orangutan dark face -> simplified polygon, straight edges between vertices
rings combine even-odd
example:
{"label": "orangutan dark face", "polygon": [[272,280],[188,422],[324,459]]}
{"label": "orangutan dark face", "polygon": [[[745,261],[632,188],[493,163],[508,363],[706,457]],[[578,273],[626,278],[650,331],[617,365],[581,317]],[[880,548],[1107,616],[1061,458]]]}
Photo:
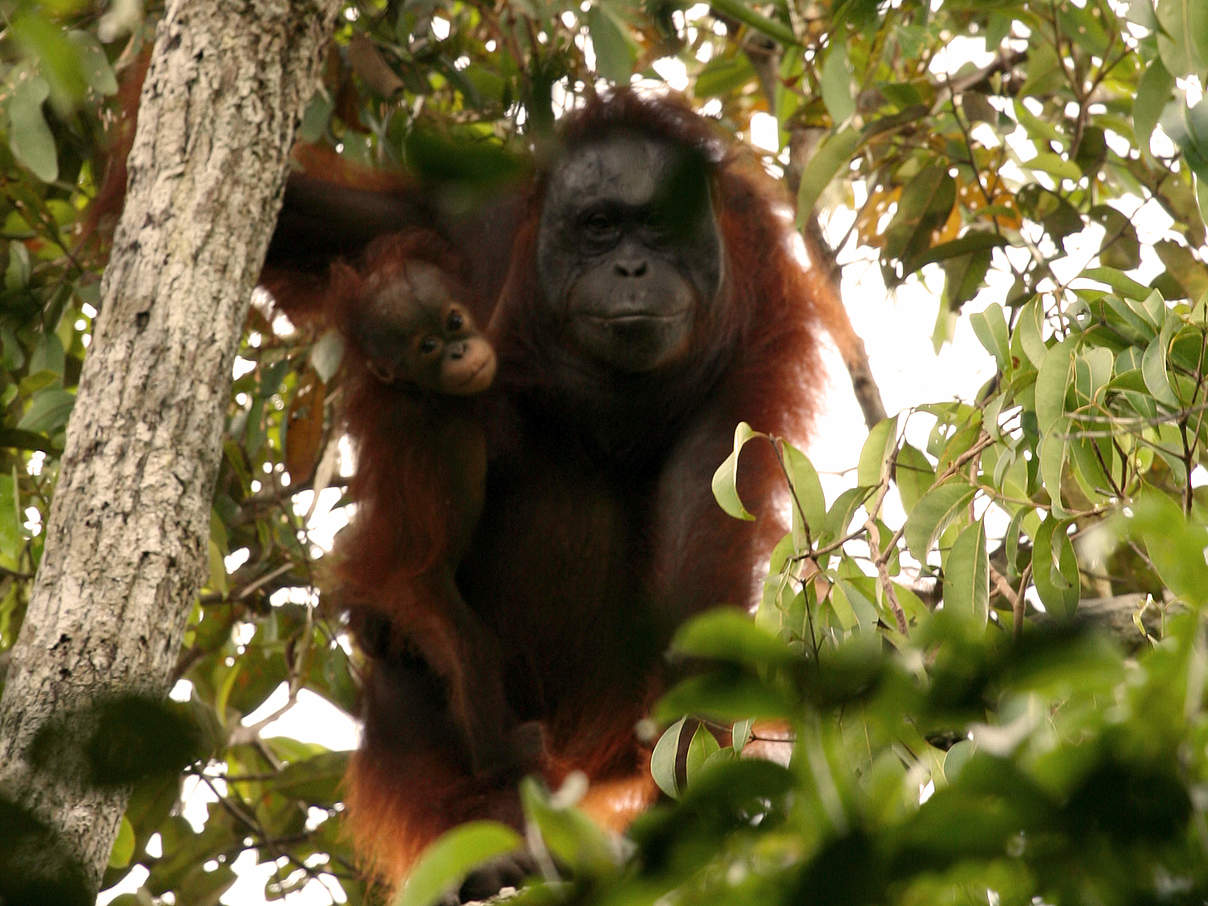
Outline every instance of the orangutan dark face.
{"label": "orangutan dark face", "polygon": [[691,335],[704,307],[714,304],[722,282],[722,246],[711,200],[707,165],[694,152],[662,142],[627,134],[617,134],[570,151],[550,175],[539,229],[537,271],[546,313],[561,323],[566,341],[584,356],[617,373],[648,373],[676,361],[689,351]]}

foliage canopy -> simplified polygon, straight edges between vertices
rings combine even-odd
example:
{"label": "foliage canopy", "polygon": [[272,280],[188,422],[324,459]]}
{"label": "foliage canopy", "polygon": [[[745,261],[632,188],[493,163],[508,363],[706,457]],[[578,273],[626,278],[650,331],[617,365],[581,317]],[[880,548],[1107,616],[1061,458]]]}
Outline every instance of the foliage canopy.
{"label": "foliage canopy", "polygon": [[[524,797],[550,856],[551,877],[522,896],[535,902],[668,903],[1116,903],[1201,901],[1208,896],[1207,501],[1208,301],[1204,213],[1208,172],[1208,6],[1174,0],[821,0],[811,3],[481,3],[456,0],[365,0],[346,4],[322,84],[304,116],[302,136],[370,167],[404,166],[467,202],[541,153],[557,114],[602,80],[669,82],[738,135],[773,135],[766,161],[794,191],[803,230],[821,220],[841,259],[874,256],[889,287],[920,280],[937,289],[936,346],[966,317],[998,371],[973,399],[925,403],[874,426],[843,492],[828,500],[806,455],[742,425],[714,484],[720,504],[737,519],[745,515],[733,485],[746,443],[774,444],[792,494],[792,530],[776,551],[754,625],[721,611],[684,628],[675,649],[712,667],[666,695],[657,717],[691,738],[686,777],[662,744],[654,756],[655,779],[675,798],[640,820],[626,858],[557,796],[528,784]],[[122,782],[142,763],[107,881],[140,869],[141,891],[118,902],[214,902],[236,879],[231,863],[244,850],[271,868],[264,895],[276,899],[311,883],[356,903],[367,896],[337,825],[344,754],[242,724],[283,684],[291,702],[303,687],[353,714],[356,667],[335,620],[314,607],[319,550],[312,515],[339,500],[338,440],[329,428],[339,352],[331,340],[281,332],[260,305],[251,311],[230,409],[210,540],[211,566],[177,670],[183,708],[157,716],[136,703],[107,703],[103,724],[129,751],[104,756]],[[149,40],[158,4],[1,1],[0,377],[0,649],[12,646],[24,615],[75,387],[95,316],[101,249],[81,228],[98,183],[119,79]],[[403,900],[416,904],[515,838],[495,825],[478,825],[437,850]],[[751,717],[784,720],[800,740],[789,766],[736,758],[684,714],[748,729]],[[145,757],[185,715],[199,731],[165,757]],[[184,788],[211,791],[203,819],[179,809]]]}

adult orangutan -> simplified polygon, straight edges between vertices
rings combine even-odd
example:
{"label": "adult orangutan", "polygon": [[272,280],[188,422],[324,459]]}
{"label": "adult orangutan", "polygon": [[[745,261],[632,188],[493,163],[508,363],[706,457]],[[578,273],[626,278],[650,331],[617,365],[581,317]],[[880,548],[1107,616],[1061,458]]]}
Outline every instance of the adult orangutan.
{"label": "adult orangutan", "polygon": [[[556,784],[569,770],[582,770],[604,792],[592,804],[622,822],[653,795],[635,725],[665,682],[661,655],[673,629],[691,615],[723,603],[747,608],[756,598],[756,573],[783,529],[775,507],[781,475],[768,451],[745,453],[739,491],[760,520],[744,523],[725,516],[711,497],[710,476],[730,451],[736,422],[800,441],[807,430],[820,384],[819,325],[833,301],[808,275],[786,206],[756,161],[679,101],[618,90],[565,118],[560,154],[534,177],[525,197],[454,217],[422,203],[415,189],[365,191],[301,177],[291,183],[269,257],[269,284],[299,316],[315,309],[316,263],[355,254],[377,234],[426,225],[440,231],[460,254],[462,275],[498,354],[498,373],[479,417],[487,465],[481,513],[456,561],[452,611],[443,618],[415,602],[402,573],[412,561],[403,541],[439,516],[391,505],[414,438],[391,431],[396,412],[383,396],[379,411],[356,401],[358,432],[375,440],[361,447],[354,543],[342,545],[340,573],[354,588],[353,612],[376,614],[360,632],[368,663],[364,692],[365,738],[350,770],[348,808],[359,847],[383,878],[400,879],[425,843],[458,822],[482,816],[519,821],[515,779],[534,770]],[[500,700],[481,759],[460,700],[481,690],[482,702]],[[353,370],[379,354],[350,346]],[[352,583],[357,574],[391,580]]]}

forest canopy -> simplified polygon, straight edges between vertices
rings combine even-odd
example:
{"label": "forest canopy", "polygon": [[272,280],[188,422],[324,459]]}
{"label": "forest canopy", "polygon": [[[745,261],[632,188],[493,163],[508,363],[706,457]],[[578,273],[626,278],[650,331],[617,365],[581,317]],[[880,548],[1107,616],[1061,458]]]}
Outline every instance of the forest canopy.
{"label": "forest canopy", "polygon": [[[668,799],[641,820],[622,849],[574,812],[574,790],[523,789],[543,872],[527,898],[545,903],[1196,903],[1208,898],[1208,713],[1205,709],[1208,583],[1208,280],[1204,180],[1208,178],[1208,8],[1174,0],[989,0],[547,4],[368,0],[343,5],[299,138],[367,171],[406,169],[451,204],[470,205],[544,158],[558,117],[607,83],[672,89],[755,150],[784,187],[814,265],[838,286],[853,261],[875,261],[887,291],[923,286],[929,304],[912,315],[934,323],[932,356],[967,321],[997,370],[970,399],[936,399],[878,418],[874,362],[846,356],[870,430],[838,493],[827,493],[807,454],[743,424],[713,483],[719,506],[738,519],[746,513],[736,488],[744,446],[770,443],[783,464],[793,526],[773,555],[755,621],[719,611],[683,628],[671,656],[698,658],[706,668],[662,698],[652,771]],[[312,695],[355,717],[358,664],[338,615],[322,606],[323,554],[341,517],[351,458],[331,415],[340,395],[339,344],[329,335],[293,330],[255,299],[238,353],[208,536],[209,578],[193,601],[169,709],[118,697],[94,715],[105,730],[107,779],[133,788],[103,883],[124,885],[118,903],[209,903],[255,876],[267,899],[358,903],[370,897],[339,823],[346,751],[265,732],[264,704]],[[90,217],[122,119],[122,89],[150,45],[162,3],[0,0],[0,617],[0,671],[25,619],[83,361],[92,337],[110,225]],[[513,831],[480,824],[439,845],[403,895],[408,904],[429,903],[476,862],[516,844]],[[798,740],[789,765],[733,757],[701,724],[737,724],[738,749],[756,719],[781,721]],[[0,797],[0,900],[23,901],[7,846],[29,828],[15,803]]]}

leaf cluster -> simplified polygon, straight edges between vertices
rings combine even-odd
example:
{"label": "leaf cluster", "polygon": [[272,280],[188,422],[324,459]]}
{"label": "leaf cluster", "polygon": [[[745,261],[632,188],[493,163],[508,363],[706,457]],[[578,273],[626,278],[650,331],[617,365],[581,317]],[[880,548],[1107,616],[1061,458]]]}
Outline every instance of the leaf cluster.
{"label": "leaf cluster", "polygon": [[[651,767],[667,798],[618,846],[573,810],[579,789],[524,791],[541,878],[520,897],[544,903],[982,902],[1123,903],[1205,898],[1203,822],[1205,524],[1205,235],[1202,181],[1208,174],[1208,114],[1192,90],[1208,72],[1208,12],[1179,0],[945,0],[681,4],[358,0],[347,4],[301,135],[359,166],[408,169],[451,204],[469,204],[542,159],[555,117],[603,81],[671,81],[736,135],[774,134],[764,161],[794,191],[801,226],[822,220],[843,261],[871,257],[890,288],[913,282],[932,289],[937,346],[966,318],[997,372],[973,399],[918,406],[874,427],[843,488],[829,494],[806,454],[743,425],[713,487],[723,508],[742,517],[736,483],[745,444],[771,443],[783,466],[792,526],[774,554],[755,623],[722,612],[683,629],[676,652],[706,666],[668,694],[655,716],[669,725]],[[112,701],[41,739],[48,771],[59,756],[91,759],[96,782],[134,786],[105,882],[142,878],[121,903],[214,903],[237,879],[232,865],[245,851],[267,868],[269,900],[306,886],[355,903],[367,896],[338,823],[345,752],[271,733],[269,717],[307,691],[345,714],[355,711],[357,665],[338,620],[318,605],[326,519],[341,519],[345,467],[332,415],[340,395],[337,342],[292,332],[257,302],[239,353],[211,522],[209,579],[197,598],[176,673],[178,708]],[[0,0],[0,652],[14,644],[40,557],[67,419],[98,311],[101,248],[85,210],[101,187],[120,83],[149,41],[162,3]],[[404,898],[427,903],[477,862],[516,846],[515,833],[487,824],[440,843]],[[50,832],[18,809],[0,816],[0,876],[22,840],[53,853]],[[1105,606],[1118,617],[1109,636],[1083,625]],[[788,755],[782,764],[740,757],[744,748]],[[90,721],[106,733],[72,734]]]}

